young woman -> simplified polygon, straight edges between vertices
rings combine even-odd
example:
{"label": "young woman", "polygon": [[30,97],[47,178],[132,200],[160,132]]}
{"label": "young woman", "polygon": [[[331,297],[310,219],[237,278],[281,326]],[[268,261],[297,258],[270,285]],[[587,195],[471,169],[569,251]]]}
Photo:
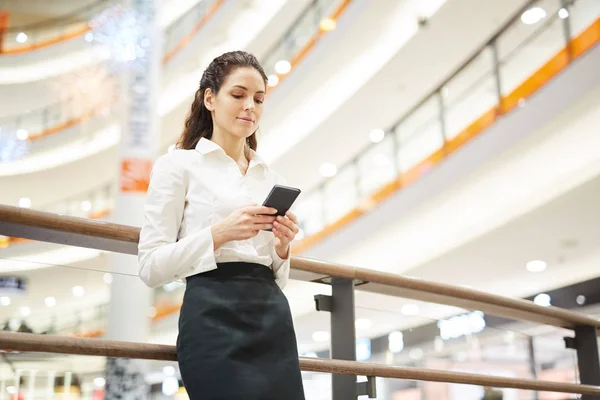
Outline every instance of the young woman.
{"label": "young woman", "polygon": [[289,211],[285,217],[272,217],[276,210],[260,206],[274,185],[283,182],[256,153],[257,143],[256,133],[263,110],[267,79],[265,72],[253,55],[238,50],[215,58],[203,74],[177,149],[158,158],[153,168],[145,206],[146,222],[141,231],[139,243],[140,278],[149,286],[156,287],[178,279],[186,280],[186,289],[180,314],[177,347],[178,361],[183,381],[191,400],[304,400],[293,322],[288,303],[281,290],[288,279],[290,266],[290,244],[298,231],[296,216]]}

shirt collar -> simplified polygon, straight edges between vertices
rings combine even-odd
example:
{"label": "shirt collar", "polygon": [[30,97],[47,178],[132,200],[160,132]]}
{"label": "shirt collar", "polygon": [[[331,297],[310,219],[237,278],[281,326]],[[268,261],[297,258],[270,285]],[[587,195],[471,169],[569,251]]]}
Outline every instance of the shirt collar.
{"label": "shirt collar", "polygon": [[[220,146],[214,142],[206,138],[202,137],[198,142],[195,149],[204,155],[208,154],[212,152],[219,151],[225,154],[224,150]],[[251,158],[250,162],[249,167],[256,165],[261,165],[266,168],[267,165],[264,159],[257,153],[254,150],[250,149]]]}

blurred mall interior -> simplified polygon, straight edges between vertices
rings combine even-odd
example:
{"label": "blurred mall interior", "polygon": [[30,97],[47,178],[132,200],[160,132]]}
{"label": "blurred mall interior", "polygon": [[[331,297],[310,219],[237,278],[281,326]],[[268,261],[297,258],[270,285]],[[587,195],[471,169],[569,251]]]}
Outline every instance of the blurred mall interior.
{"label": "blurred mall interior", "polygon": [[[541,306],[557,306],[600,318],[600,31],[600,0],[0,0],[0,204],[135,226],[143,225],[142,206],[152,161],[175,147],[203,71],[214,57],[237,48],[255,54],[270,78],[260,127],[258,153],[301,194],[294,207],[302,231],[292,245],[294,255],[469,288],[503,296],[530,300]],[[6,236],[0,236],[0,321],[4,331],[175,344],[184,284],[176,281],[151,290],[140,283],[136,256]],[[571,383],[579,382],[577,356],[565,344],[566,329],[504,319],[475,310],[359,290],[355,292],[356,360],[386,364]],[[1,351],[0,356],[0,399],[103,399],[107,378],[105,357]],[[574,399],[579,395],[499,388],[502,397],[490,397],[483,386],[376,378],[378,400]],[[300,356],[330,358],[330,315],[316,310],[314,295],[331,295],[330,285],[290,279],[284,291],[292,309]],[[145,380],[152,399],[187,399],[176,362],[144,361]],[[307,400],[332,400],[330,373],[302,372]]]}

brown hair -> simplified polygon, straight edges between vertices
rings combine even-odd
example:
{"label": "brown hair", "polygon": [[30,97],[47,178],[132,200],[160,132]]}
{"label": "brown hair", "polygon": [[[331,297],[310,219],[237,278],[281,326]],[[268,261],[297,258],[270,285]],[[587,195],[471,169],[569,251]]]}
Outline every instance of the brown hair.
{"label": "brown hair", "polygon": [[[262,67],[255,56],[249,53],[242,51],[234,51],[225,53],[213,60],[204,72],[200,81],[200,88],[195,92],[195,97],[186,121],[184,130],[177,143],[177,147],[183,149],[194,149],[201,138],[211,139],[213,132],[213,125],[212,116],[209,110],[204,106],[204,96],[206,89],[210,88],[213,93],[217,94],[226,78],[230,74],[237,68],[246,67],[254,68],[261,74],[266,86],[268,79]],[[247,144],[253,150],[257,150],[257,144],[256,131],[251,136],[247,138]]]}

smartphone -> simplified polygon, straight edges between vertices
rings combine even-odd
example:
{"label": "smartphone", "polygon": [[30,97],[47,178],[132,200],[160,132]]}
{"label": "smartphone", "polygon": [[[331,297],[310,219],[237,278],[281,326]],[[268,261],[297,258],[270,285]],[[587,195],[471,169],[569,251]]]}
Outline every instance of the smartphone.
{"label": "smartphone", "polygon": [[[275,208],[277,211],[276,216],[285,216],[286,212],[290,209],[297,198],[300,195],[301,191],[300,189],[281,185],[275,185],[263,203],[263,206]],[[271,231],[270,229],[267,231]]]}

